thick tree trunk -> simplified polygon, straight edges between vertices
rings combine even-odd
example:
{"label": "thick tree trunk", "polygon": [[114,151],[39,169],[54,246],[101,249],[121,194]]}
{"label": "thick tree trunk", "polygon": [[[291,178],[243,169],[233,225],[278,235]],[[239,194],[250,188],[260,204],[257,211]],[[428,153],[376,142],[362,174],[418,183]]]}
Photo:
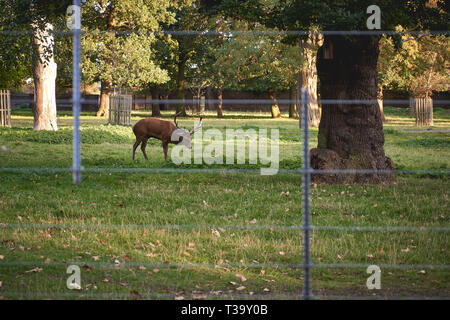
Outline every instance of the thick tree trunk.
{"label": "thick tree trunk", "polygon": [[289,118],[298,118],[297,107],[296,101],[297,97],[297,88],[296,86],[292,86],[289,90],[289,100],[291,101],[289,105]]}
{"label": "thick tree trunk", "polygon": [[[160,108],[160,104],[155,102],[151,105],[152,111],[151,117],[160,117],[161,115]],[[156,87],[153,87],[149,90],[151,90],[151,94],[152,100],[157,100],[159,99],[158,90]]]}
{"label": "thick tree trunk", "polygon": [[281,113],[278,106],[275,93],[273,89],[269,87],[268,91],[269,97],[273,102],[273,103],[271,106],[271,112],[272,118],[279,118],[281,117]]}
{"label": "thick tree trunk", "polygon": [[317,60],[317,52],[323,43],[323,35],[316,33],[312,33],[307,40],[301,40],[300,43],[303,53],[304,62],[303,69],[299,75],[299,83],[301,88],[307,88],[309,96],[308,111],[309,109],[309,126],[318,127],[320,120],[320,115],[317,100],[317,83],[318,79],[316,66]]}
{"label": "thick tree trunk", "polygon": [[[353,169],[390,170],[395,168],[391,159],[385,156],[383,129],[379,105],[375,102],[370,104],[322,104],[322,115],[319,127],[318,147],[311,150],[311,166],[315,169]],[[321,99],[368,100],[377,100],[377,62],[379,50],[378,43],[380,38],[376,37],[325,36],[324,46],[319,50],[317,67],[321,86]],[[314,181],[329,183],[390,183],[395,181],[394,174],[318,174],[313,176]]]}
{"label": "thick tree trunk", "polygon": [[55,84],[57,72],[57,66],[54,60],[54,37],[50,32],[54,27],[48,23],[41,29],[36,25],[32,25],[33,31],[32,39],[33,57],[33,73],[34,83],[35,101],[33,110],[34,112],[34,130],[58,130],[57,123],[56,97],[55,88]]}
{"label": "thick tree trunk", "polygon": [[223,118],[223,106],[222,102],[223,96],[222,89],[220,86],[217,90],[217,99],[219,100],[217,106],[217,117],[219,118]]}
{"label": "thick tree trunk", "polygon": [[177,84],[176,95],[176,99],[184,101],[181,103],[177,104],[176,111],[176,113],[180,113],[180,116],[186,116],[186,108],[184,102],[185,96],[184,98],[185,80],[185,69],[187,60],[186,59],[184,55],[185,54],[180,53],[179,58],[178,65]]}
{"label": "thick tree trunk", "polygon": [[97,113],[97,117],[108,117],[109,115],[109,103],[111,91],[111,83],[108,81],[102,81],[101,84],[100,100],[100,104],[99,109]]}

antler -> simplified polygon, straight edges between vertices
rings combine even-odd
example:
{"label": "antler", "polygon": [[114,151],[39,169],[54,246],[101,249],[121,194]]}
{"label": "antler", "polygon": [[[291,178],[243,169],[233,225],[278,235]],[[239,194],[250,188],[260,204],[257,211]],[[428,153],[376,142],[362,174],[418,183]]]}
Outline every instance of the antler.
{"label": "antler", "polygon": [[182,112],[178,112],[180,113],[175,114],[174,121],[175,124],[178,129],[178,125],[176,121],[177,116],[178,116],[182,114]]}
{"label": "antler", "polygon": [[190,135],[192,135],[198,130],[202,127],[202,116],[201,116],[199,121],[199,125],[193,129],[190,133]]}

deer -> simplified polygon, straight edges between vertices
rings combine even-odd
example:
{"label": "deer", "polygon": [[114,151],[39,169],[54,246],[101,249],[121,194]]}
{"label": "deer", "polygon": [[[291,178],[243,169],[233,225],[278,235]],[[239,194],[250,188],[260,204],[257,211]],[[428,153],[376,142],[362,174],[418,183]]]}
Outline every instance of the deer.
{"label": "deer", "polygon": [[162,145],[166,162],[169,143],[176,144],[182,143],[191,150],[192,146],[191,145],[192,135],[202,127],[202,117],[200,117],[199,124],[190,132],[179,127],[176,119],[182,113],[176,113],[174,119],[174,123],[167,121],[154,118],[148,118],[139,120],[132,128],[134,134],[136,138],[133,148],[132,159],[135,160],[135,152],[138,146],[141,144],[141,149],[146,160],[148,160],[145,149],[149,138],[154,138],[162,141]]}

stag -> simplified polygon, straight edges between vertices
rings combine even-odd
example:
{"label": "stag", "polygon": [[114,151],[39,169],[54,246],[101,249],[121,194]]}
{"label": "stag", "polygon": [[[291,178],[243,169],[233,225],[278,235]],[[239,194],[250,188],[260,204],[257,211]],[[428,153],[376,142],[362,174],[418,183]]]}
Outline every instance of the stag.
{"label": "stag", "polygon": [[136,140],[133,146],[133,150],[132,159],[135,160],[135,152],[140,143],[141,145],[141,149],[146,160],[148,160],[145,149],[149,138],[154,138],[162,141],[162,145],[164,153],[165,160],[167,160],[168,147],[169,143],[176,144],[183,142],[183,144],[190,149],[192,148],[191,144],[192,136],[202,125],[202,117],[200,117],[199,124],[190,132],[179,127],[176,120],[181,113],[177,113],[174,118],[174,123],[167,121],[154,118],[148,118],[138,121],[133,127],[133,132],[136,138]]}

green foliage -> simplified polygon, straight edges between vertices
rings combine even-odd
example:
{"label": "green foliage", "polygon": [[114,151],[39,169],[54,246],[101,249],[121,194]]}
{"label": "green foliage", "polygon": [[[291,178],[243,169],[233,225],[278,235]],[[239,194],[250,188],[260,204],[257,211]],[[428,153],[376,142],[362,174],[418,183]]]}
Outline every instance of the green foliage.
{"label": "green foliage", "polygon": [[[389,88],[408,90],[413,95],[417,97],[428,97],[432,95],[433,91],[445,91],[449,89],[450,77],[450,41],[448,37],[443,35],[428,35],[419,37],[406,34],[402,36],[402,41],[399,48],[395,44],[394,39],[384,36],[380,42],[380,53],[378,63],[379,76],[383,85]],[[401,27],[396,28],[401,31]]]}
{"label": "green foliage", "polygon": [[[229,36],[225,42],[219,49],[215,51],[216,59],[215,67],[218,69],[223,77],[227,87],[238,89],[250,89],[264,91],[270,88],[277,89],[287,89],[296,83],[296,74],[301,70],[303,66],[301,49],[297,46],[288,45],[282,42],[283,38],[281,35],[260,35],[257,33],[242,33]],[[247,25],[239,21],[235,26],[237,30],[245,31]],[[256,31],[270,30],[257,26]]]}
{"label": "green foliage", "polygon": [[156,39],[152,31],[159,31],[161,24],[170,24],[174,22],[174,10],[190,1],[173,1],[169,2],[161,1],[157,2],[146,0],[137,0],[121,1],[116,0],[112,1],[88,1],[83,7],[83,15],[86,28],[89,32],[83,35],[82,40],[84,58],[82,62],[83,74],[87,82],[102,81],[107,81],[116,86],[125,86],[137,88],[150,83],[157,84],[169,81],[168,73],[157,64],[154,46]]}

